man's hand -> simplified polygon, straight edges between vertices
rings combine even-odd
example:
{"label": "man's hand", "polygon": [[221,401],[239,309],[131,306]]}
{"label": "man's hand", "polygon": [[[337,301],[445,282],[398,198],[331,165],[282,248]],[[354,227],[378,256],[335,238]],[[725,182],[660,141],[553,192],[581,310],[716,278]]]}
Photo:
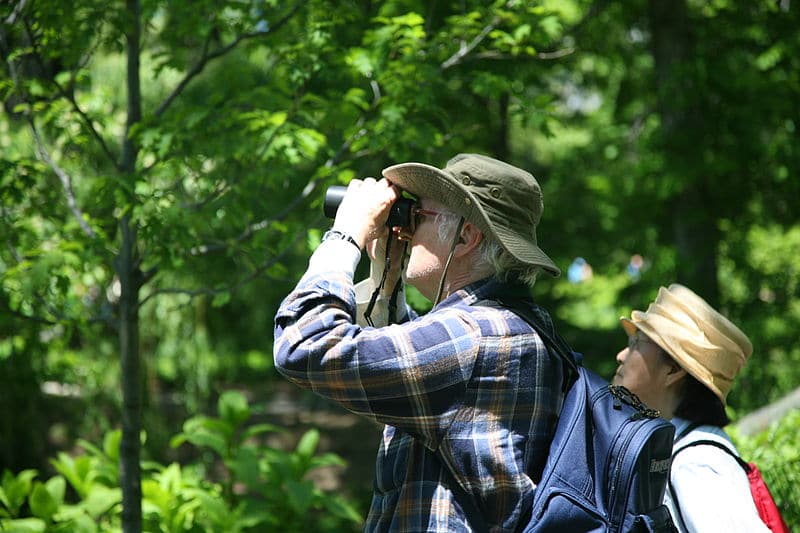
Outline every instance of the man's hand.
{"label": "man's hand", "polygon": [[385,226],[392,205],[400,196],[399,190],[384,179],[377,181],[373,178],[367,178],[363,180],[352,180],[349,184],[345,195],[339,207],[333,225],[333,229],[346,233],[355,239],[362,250],[368,242],[377,239],[385,230]]}

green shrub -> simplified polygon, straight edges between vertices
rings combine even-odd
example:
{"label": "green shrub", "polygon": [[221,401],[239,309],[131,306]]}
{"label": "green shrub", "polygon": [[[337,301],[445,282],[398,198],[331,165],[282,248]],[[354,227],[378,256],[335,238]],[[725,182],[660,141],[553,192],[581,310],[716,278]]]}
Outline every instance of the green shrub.
{"label": "green shrub", "polygon": [[743,458],[756,464],[761,471],[774,498],[787,524],[793,530],[800,530],[800,441],[796,438],[800,430],[800,410],[793,410],[764,432],[748,437],[738,434],[735,430],[731,432],[738,449]]}
{"label": "green shrub", "polygon": [[[182,432],[173,438],[173,447],[187,443],[205,452],[202,461],[186,465],[142,462],[142,507],[144,531],[161,533],[198,532],[312,531],[319,532],[357,531],[362,522],[361,514],[342,496],[321,490],[307,477],[310,472],[323,466],[344,464],[335,454],[316,454],[320,433],[312,429],[305,433],[294,450],[287,452],[259,443],[258,436],[282,429],[266,424],[247,426],[251,413],[244,396],[230,391],[219,398],[219,418],[200,416],[186,420]],[[5,470],[0,481],[0,531],[49,533],[62,532],[88,533],[120,531],[121,495],[118,472],[120,431],[113,431],[105,435],[101,448],[83,440],[78,443],[85,454],[74,457],[62,452],[52,462],[57,474],[42,483],[36,470],[25,470],[15,475]]]}

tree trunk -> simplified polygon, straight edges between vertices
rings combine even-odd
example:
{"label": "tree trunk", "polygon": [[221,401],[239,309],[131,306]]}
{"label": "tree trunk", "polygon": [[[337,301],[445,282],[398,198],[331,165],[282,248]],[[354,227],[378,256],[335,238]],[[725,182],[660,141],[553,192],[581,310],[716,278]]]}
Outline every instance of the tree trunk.
{"label": "tree trunk", "polygon": [[120,481],[122,493],[122,528],[125,533],[141,533],[141,493],[140,444],[142,392],[138,321],[139,277],[135,256],[136,234],[132,231],[130,217],[126,214],[120,222],[120,230],[122,237],[122,243],[115,264],[121,287],[120,306],[120,326],[119,331],[121,366],[121,378],[123,398],[122,415],[122,437],[120,447]]}
{"label": "tree trunk", "polygon": [[715,207],[708,193],[708,180],[703,161],[704,139],[703,89],[701,79],[694,67],[696,54],[685,0],[649,0],[649,13],[657,92],[664,152],[667,163],[664,172],[674,175],[677,183],[683,183],[682,188],[671,200],[668,206],[672,224],[672,235],[677,255],[677,281],[686,284],[707,299],[711,305],[717,306],[719,298],[716,256],[720,238]]}
{"label": "tree trunk", "polygon": [[[121,242],[119,252],[115,260],[115,269],[120,282],[119,331],[123,402],[122,409],[122,437],[120,447],[120,481],[122,493],[122,530],[126,533],[140,533],[142,529],[141,500],[140,441],[142,401],[142,386],[139,344],[139,296],[142,280],[137,249],[137,237],[135,224],[130,215],[130,204],[136,200],[127,195],[130,203],[126,205],[119,226]],[[130,190],[134,190],[137,153],[137,148],[130,138],[131,128],[141,120],[141,93],[139,69],[140,43],[140,0],[127,0],[126,4],[128,27],[126,34],[127,56],[127,102],[128,112],[125,134],[122,143],[120,166],[124,179],[128,181]]]}
{"label": "tree trunk", "polygon": [[503,92],[498,96],[496,104],[497,106],[497,114],[493,138],[489,140],[492,144],[492,152],[494,156],[502,160],[507,161],[510,157],[509,134],[510,136],[509,115],[509,111],[510,96],[508,92]]}
{"label": "tree trunk", "polygon": [[777,401],[756,410],[743,417],[734,424],[742,435],[749,436],[756,434],[769,428],[770,425],[781,420],[789,412],[796,409],[800,409],[800,386]]}

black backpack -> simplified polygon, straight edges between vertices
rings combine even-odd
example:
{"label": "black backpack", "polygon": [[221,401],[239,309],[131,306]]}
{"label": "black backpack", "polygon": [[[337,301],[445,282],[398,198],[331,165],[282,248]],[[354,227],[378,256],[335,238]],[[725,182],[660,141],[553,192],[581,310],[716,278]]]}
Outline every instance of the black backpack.
{"label": "black backpack", "polygon": [[480,305],[507,307],[524,319],[537,331],[551,354],[559,356],[566,365],[568,388],[543,472],[536,489],[529,520],[524,529],[525,533],[568,532],[653,532],[664,533],[676,531],[668,510],[662,503],[668,480],[675,426],[660,417],[658,412],[648,408],[632,393],[623,387],[611,385],[595,373],[583,367],[581,355],[573,351],[551,326],[544,323],[539,316],[548,316],[543,309],[534,310],[522,301],[504,301],[480,301]]}

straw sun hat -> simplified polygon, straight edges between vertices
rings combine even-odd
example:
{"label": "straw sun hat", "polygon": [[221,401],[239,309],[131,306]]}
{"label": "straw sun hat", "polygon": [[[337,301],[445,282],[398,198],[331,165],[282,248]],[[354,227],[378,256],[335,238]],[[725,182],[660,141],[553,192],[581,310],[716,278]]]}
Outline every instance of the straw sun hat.
{"label": "straw sun hat", "polygon": [[628,335],[633,335],[638,329],[663,349],[687,372],[707,387],[725,404],[734,379],[754,350],[747,336],[735,325],[714,309],[704,300],[688,288],[679,284],[673,284],[666,288],[660,288],[656,299],[645,312],[633,311],[630,319],[623,317],[619,320]]}
{"label": "straw sun hat", "polygon": [[536,231],[543,209],[542,191],[536,179],[528,172],[498,160],[480,154],[459,154],[450,160],[443,170],[426,164],[410,162],[391,166],[383,170],[383,175],[392,183],[416,196],[436,200],[495,239],[518,260],[529,265],[537,265],[553,276],[558,276],[560,271],[553,261],[538,247]]}

